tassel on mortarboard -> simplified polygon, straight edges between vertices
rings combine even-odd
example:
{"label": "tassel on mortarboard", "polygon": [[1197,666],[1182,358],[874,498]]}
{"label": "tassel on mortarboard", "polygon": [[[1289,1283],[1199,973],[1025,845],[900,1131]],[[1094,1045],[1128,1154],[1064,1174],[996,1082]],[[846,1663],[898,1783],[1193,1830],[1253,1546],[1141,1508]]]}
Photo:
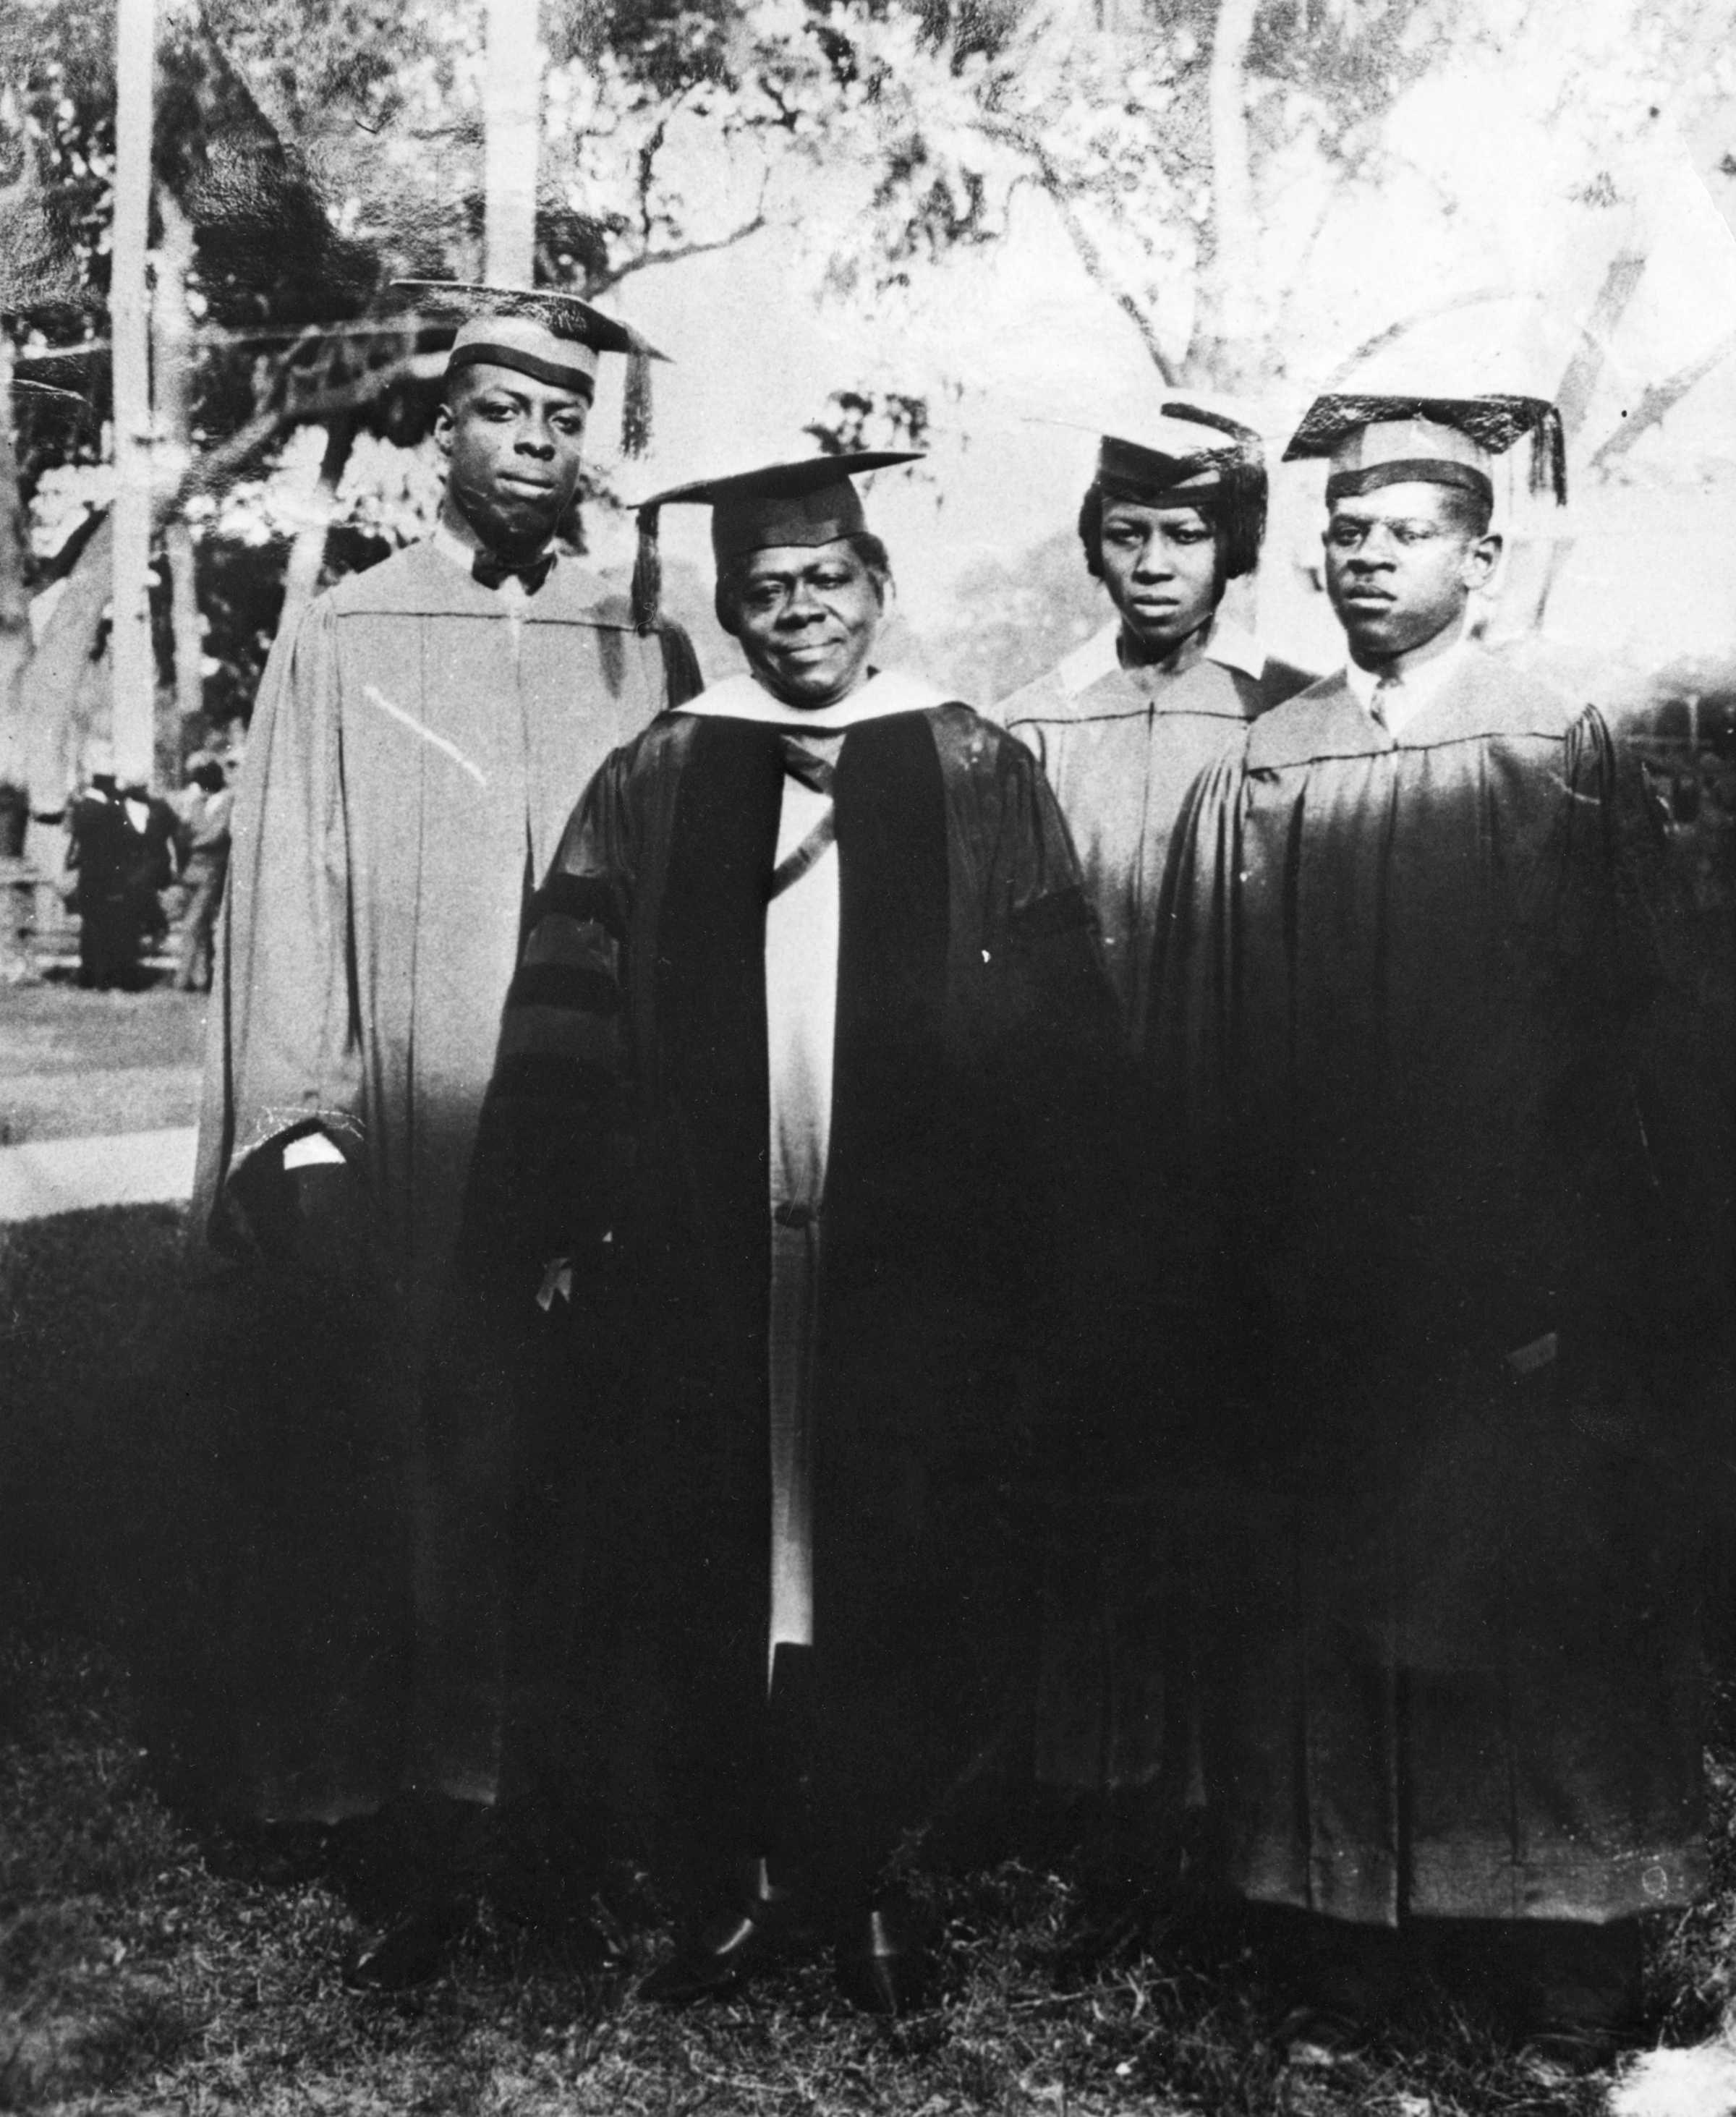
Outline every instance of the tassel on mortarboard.
{"label": "tassel on mortarboard", "polygon": [[651,362],[653,356],[649,350],[635,349],[629,354],[624,394],[621,433],[622,452],[630,458],[644,456],[651,440],[653,413]]}
{"label": "tassel on mortarboard", "polygon": [[637,514],[638,544],[630,588],[632,621],[641,634],[653,632],[660,622],[661,574],[659,505],[654,502],[641,506]]}
{"label": "tassel on mortarboard", "polygon": [[1532,429],[1529,486],[1534,496],[1551,490],[1558,505],[1567,505],[1567,477],[1564,432],[1558,408],[1551,402]]}

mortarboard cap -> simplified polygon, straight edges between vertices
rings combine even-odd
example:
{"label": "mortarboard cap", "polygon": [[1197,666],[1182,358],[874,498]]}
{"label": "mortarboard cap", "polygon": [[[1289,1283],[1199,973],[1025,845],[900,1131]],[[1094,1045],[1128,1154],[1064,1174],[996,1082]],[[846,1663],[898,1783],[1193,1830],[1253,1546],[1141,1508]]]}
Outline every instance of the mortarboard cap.
{"label": "mortarboard cap", "polygon": [[1252,571],[1257,563],[1266,521],[1267,482],[1261,438],[1254,430],[1222,413],[1180,401],[1166,403],[1139,442],[1106,434],[1100,441],[1095,483],[1102,498],[1150,505],[1182,500],[1198,506],[1221,532],[1224,570],[1230,578]]}
{"label": "mortarboard cap", "polygon": [[393,288],[415,297],[417,306],[440,321],[459,323],[446,368],[449,376],[479,364],[503,367],[593,399],[599,354],[625,354],[630,362],[621,445],[627,454],[642,454],[649,433],[649,362],[667,358],[630,327],[565,290],[497,287],[474,283],[398,279]]}
{"label": "mortarboard cap", "polygon": [[1566,499],[1565,450],[1558,411],[1549,400],[1529,396],[1494,394],[1464,399],[1382,395],[1323,395],[1311,406],[1285,452],[1284,461],[1327,457],[1332,465],[1327,487],[1327,503],[1368,493],[1395,482],[1434,482],[1459,487],[1493,503],[1490,464],[1528,434],[1531,439],[1531,490],[1551,489],[1558,504]]}
{"label": "mortarboard cap", "polygon": [[866,518],[852,477],[875,469],[921,460],[921,451],[904,450],[815,456],[668,488],[649,497],[639,506],[639,553],[634,580],[634,611],[643,630],[654,621],[658,588],[658,517],[663,505],[677,504],[705,505],[712,507],[711,537],[718,565],[760,550],[783,547],[814,547],[865,531]]}

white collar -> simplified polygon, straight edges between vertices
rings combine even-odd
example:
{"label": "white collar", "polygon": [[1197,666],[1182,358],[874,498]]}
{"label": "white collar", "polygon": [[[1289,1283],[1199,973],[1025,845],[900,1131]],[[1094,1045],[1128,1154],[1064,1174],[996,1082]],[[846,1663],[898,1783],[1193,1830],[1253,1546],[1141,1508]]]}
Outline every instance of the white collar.
{"label": "white collar", "polygon": [[1258,681],[1264,673],[1266,657],[1252,635],[1231,624],[1221,625],[1214,620],[1203,657]]}
{"label": "white collar", "polygon": [[675,710],[699,716],[729,718],[812,730],[838,730],[896,713],[928,709],[948,703],[947,694],[924,679],[903,671],[877,671],[854,692],[832,706],[806,710],[792,707],[776,699],[750,675],[743,673],[723,680]]}
{"label": "white collar", "polygon": [[[1471,651],[1469,641],[1462,635],[1441,653],[1415,666],[1387,690],[1382,699],[1382,716],[1389,731],[1395,735],[1433,703]],[[1354,699],[1372,717],[1375,693],[1382,680],[1378,672],[1363,668],[1352,660],[1347,662],[1344,678]]]}
{"label": "white collar", "polygon": [[[1062,660],[1057,673],[1068,696],[1077,696],[1104,677],[1121,670],[1119,650],[1120,625],[1118,618]],[[1251,635],[1232,625],[1220,624],[1215,617],[1210,626],[1202,657],[1258,680],[1264,671],[1265,657]]]}
{"label": "white collar", "polygon": [[430,540],[434,548],[468,576],[472,574],[475,550],[464,542],[441,519],[437,519]]}

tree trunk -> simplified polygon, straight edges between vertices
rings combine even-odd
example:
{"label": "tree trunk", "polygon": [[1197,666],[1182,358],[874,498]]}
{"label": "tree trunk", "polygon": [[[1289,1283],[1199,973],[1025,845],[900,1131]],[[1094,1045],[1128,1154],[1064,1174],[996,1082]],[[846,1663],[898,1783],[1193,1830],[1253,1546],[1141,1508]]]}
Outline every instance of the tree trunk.
{"label": "tree trunk", "polygon": [[0,332],[0,785],[25,785],[20,684],[31,652],[29,600],[25,585],[26,547],[12,427],[12,348],[10,340]]}
{"label": "tree trunk", "polygon": [[148,600],[150,528],[150,399],[146,258],[150,207],[155,25],[153,0],[117,0],[117,103],[110,302],[116,496],[113,513],[113,736],[117,775],[123,784],[153,777],[156,678]]}
{"label": "tree trunk", "polygon": [[1219,0],[1207,85],[1212,168],[1212,217],[1198,275],[1200,310],[1187,368],[1205,382],[1234,392],[1262,367],[1253,298],[1258,228],[1254,208],[1246,107],[1248,60],[1259,0]]}
{"label": "tree trunk", "polygon": [[[1581,326],[1579,344],[1554,394],[1570,452],[1581,435],[1597,386],[1607,366],[1614,336],[1646,274],[1646,260],[1636,251],[1623,250],[1611,260],[1591,311]],[[1552,590],[1574,540],[1559,524],[1534,520],[1511,542],[1499,609],[1489,635],[1494,639],[1530,635],[1541,630]]]}
{"label": "tree trunk", "polygon": [[[153,468],[155,483],[184,474],[192,456],[192,404],[194,348],[187,301],[187,284],[194,255],[194,231],[190,220],[167,186],[158,187],[157,203],[162,238],[156,256],[151,314],[151,341],[156,442]],[[203,711],[203,634],[197,597],[194,542],[187,523],[176,516],[165,525],[163,542],[169,570],[171,630],[174,669],[176,722],[173,746],[178,760],[182,731]]]}
{"label": "tree trunk", "polygon": [[62,805],[76,777],[84,745],[94,731],[92,721],[102,705],[90,682],[102,620],[109,600],[113,574],[113,516],[99,527],[67,576],[19,683],[21,739],[25,778],[35,809],[52,810]]}
{"label": "tree trunk", "polygon": [[[10,340],[0,331],[0,791],[16,800],[23,784],[23,766],[19,753],[19,681],[30,655],[30,640],[28,600],[25,583],[25,542],[12,422],[12,351]],[[29,892],[0,872],[0,985],[14,983],[29,976],[30,963],[18,932],[18,914]],[[9,836],[0,846],[0,871],[18,846]],[[11,801],[0,814],[0,826],[9,829],[14,819]]]}
{"label": "tree trunk", "polygon": [[287,569],[284,600],[279,623],[279,632],[289,633],[299,613],[316,591],[324,563],[331,519],[342,477],[349,461],[359,423],[357,413],[336,413],[326,423],[326,441],[309,517],[297,533]]}
{"label": "tree trunk", "polygon": [[1555,396],[1569,447],[1579,438],[1596,387],[1607,364],[1614,334],[1637,292],[1646,268],[1646,259],[1637,251],[1623,251],[1611,261],[1591,311],[1581,326],[1579,344],[1564,371]]}
{"label": "tree trunk", "polygon": [[540,78],[538,63],[538,0],[488,0],[487,37],[484,276],[492,284],[529,286],[533,278],[535,211],[540,110]]}

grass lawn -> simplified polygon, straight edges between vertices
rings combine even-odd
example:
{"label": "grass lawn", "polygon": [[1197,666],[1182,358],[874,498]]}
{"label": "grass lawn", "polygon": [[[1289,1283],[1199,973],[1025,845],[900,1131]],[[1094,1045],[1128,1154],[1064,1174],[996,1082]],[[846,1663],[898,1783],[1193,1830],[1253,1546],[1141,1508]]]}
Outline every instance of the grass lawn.
{"label": "grass lawn", "polygon": [[196,1117],[207,1000],[204,995],[176,993],[163,984],[139,994],[84,990],[58,981],[8,988],[0,1014],[0,1144],[191,1124]]}
{"label": "grass lawn", "polygon": [[[0,1229],[0,2110],[657,2114],[990,2114],[1384,2112],[1393,2117],[1602,2110],[1609,2080],[1572,2081],[1508,2051],[1440,2004],[1395,2027],[1385,2048],[1334,2065],[1282,2064],[1270,2037],[1282,2004],[1233,1930],[1182,1930],[1135,1903],[1117,1924],[1093,1908],[1072,1865],[1011,1866],[929,1884],[944,1939],[942,2004],[891,2027],[849,2013],[818,1966],[796,1964],[737,2001],[672,2016],[634,2000],[634,1979],[668,1941],[647,1897],[628,1888],[617,1907],[618,1965],[585,1968],[570,1939],[487,1903],[450,1974],[423,1994],[390,2001],[349,1994],[336,1973],[352,1920],[329,1843],[309,1843],[296,1874],[173,1813],[156,1788],[129,1692],[129,1580],[153,1432],[137,1412],[136,1378],[166,1357],[179,1212],[147,1207]],[[1736,1994],[1736,1861],[1730,1856],[1730,1778],[1716,1773],[1720,1883],[1706,1903],[1653,1933],[1652,1977],[1670,2034],[1686,2040],[1714,2032]]]}

